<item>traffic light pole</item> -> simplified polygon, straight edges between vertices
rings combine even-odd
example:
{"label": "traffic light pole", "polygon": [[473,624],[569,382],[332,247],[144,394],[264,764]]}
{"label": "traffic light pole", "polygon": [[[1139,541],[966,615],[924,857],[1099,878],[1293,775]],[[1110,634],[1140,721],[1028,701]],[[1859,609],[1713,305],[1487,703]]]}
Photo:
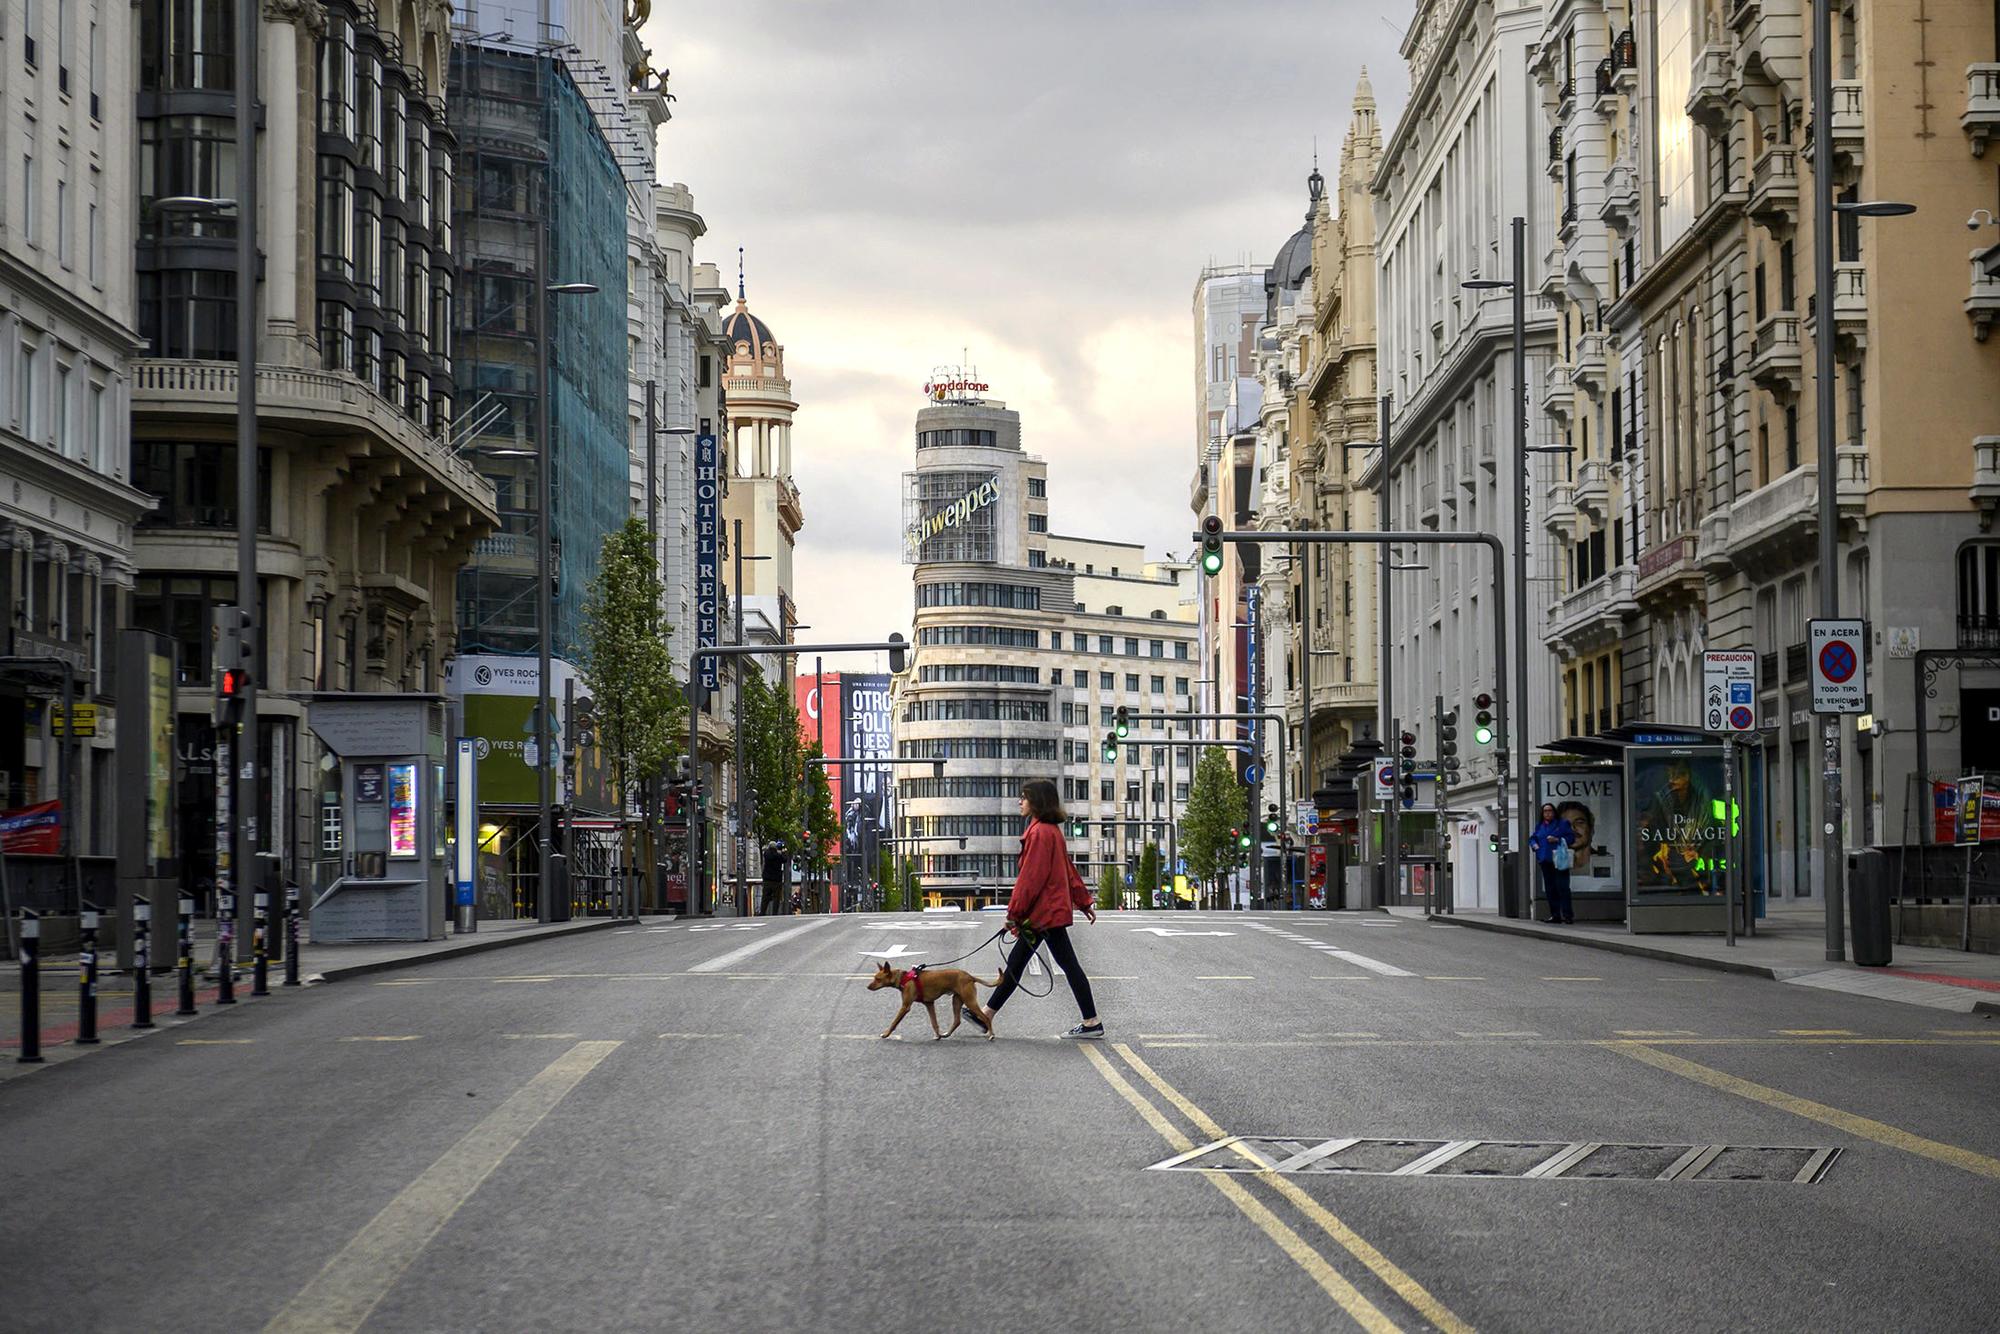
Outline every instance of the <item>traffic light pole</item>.
{"label": "traffic light pole", "polygon": [[[1505,548],[1500,538],[1491,532],[1407,531],[1394,530],[1368,531],[1294,530],[1289,531],[1223,530],[1218,526],[1193,533],[1194,540],[1205,545],[1222,542],[1253,544],[1271,543],[1448,546],[1486,546],[1493,558],[1495,697],[1498,727],[1496,747],[1501,776],[1497,804],[1502,840],[1502,876],[1508,864],[1507,850],[1508,765],[1513,741],[1507,675],[1507,607]],[[1503,882],[1500,896],[1504,914],[1509,898]],[[1386,696],[1391,686],[1385,669],[1381,686]],[[1516,757],[1525,768],[1527,756]],[[1385,839],[1385,843],[1393,847],[1395,839]],[[1393,880],[1385,888],[1385,895],[1393,886]]]}

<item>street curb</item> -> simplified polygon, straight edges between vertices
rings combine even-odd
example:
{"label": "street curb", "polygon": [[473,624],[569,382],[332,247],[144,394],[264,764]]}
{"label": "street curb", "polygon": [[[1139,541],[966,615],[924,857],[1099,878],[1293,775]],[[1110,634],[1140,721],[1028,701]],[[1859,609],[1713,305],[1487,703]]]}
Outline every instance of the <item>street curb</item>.
{"label": "street curb", "polygon": [[1726,960],[1692,956],[1622,940],[1556,935],[1506,921],[1475,919],[1453,915],[1448,915],[1431,919],[1469,928],[1566,945],[1573,945],[1728,973],[1782,981],[1786,976],[1811,969],[1790,970]]}
{"label": "street curb", "polygon": [[[417,955],[353,964],[320,970],[314,975],[324,984],[377,972],[424,965],[429,963],[459,958],[512,946],[563,938],[583,933],[631,926],[635,921],[650,919],[601,918],[571,923],[559,929],[526,933],[511,933],[478,939]],[[309,959],[309,954],[302,954],[302,959]],[[665,917],[656,920],[672,920]]]}

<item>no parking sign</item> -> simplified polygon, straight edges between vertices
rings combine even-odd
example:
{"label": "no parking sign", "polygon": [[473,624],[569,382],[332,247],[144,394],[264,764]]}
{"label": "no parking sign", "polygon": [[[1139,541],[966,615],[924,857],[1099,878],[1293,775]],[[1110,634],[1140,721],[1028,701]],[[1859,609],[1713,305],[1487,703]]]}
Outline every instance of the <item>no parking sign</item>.
{"label": "no parking sign", "polygon": [[1859,714],[1867,711],[1866,671],[1862,621],[1854,619],[1815,619],[1809,622],[1809,652],[1812,712],[1819,714]]}

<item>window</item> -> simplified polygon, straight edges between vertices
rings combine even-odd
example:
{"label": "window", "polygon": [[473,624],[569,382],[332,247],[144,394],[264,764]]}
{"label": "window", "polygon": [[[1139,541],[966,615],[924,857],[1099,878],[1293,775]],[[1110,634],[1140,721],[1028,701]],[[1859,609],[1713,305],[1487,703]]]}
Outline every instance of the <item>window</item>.
{"label": "window", "polygon": [[918,448],[946,446],[965,446],[994,447],[997,442],[996,432],[991,430],[969,429],[945,429],[918,432],[917,441]]}
{"label": "window", "polygon": [[1149,678],[1150,693],[1157,694],[1164,694],[1166,689],[1165,678],[1159,675],[1154,675]]}
{"label": "window", "polygon": [[139,331],[152,342],[151,356],[227,361],[235,357],[234,298],[234,273],[230,270],[181,269],[138,273]]}
{"label": "window", "polygon": [[105,388],[100,384],[93,384],[90,389],[85,422],[85,452],[83,461],[94,470],[109,471],[104,442],[107,431],[111,426],[107,413],[107,396]]}
{"label": "window", "polygon": [[1033,532],[1044,533],[1048,531],[1047,515],[1036,513],[1031,513],[1027,516],[1028,522],[1028,531]]}
{"label": "window", "polygon": [[1040,548],[1029,549],[1028,556],[1028,568],[1047,568],[1047,554],[1045,550]]}
{"label": "window", "polygon": [[1187,697],[1190,693],[1190,683],[1187,677],[1176,677],[1174,681],[1175,694],[1180,697]]}
{"label": "window", "polygon": [[23,163],[23,238],[31,246],[37,245],[39,204],[37,185],[36,163],[32,154],[24,154]]}
{"label": "window", "polygon": [[72,403],[74,375],[72,365],[58,361],[56,371],[53,399],[53,444],[58,454],[65,458],[75,458],[75,442],[73,435]]}
{"label": "window", "polygon": [[[155,498],[156,507],[138,520],[138,528],[234,528],[236,523],[235,447],[232,443],[139,440],[133,441],[133,486]],[[260,531],[270,532],[270,455],[268,449],[259,449],[259,484]]]}
{"label": "window", "polygon": [[1109,656],[1114,653],[1113,640],[1111,636],[1102,635],[1097,638],[1097,651],[1100,655]]}
{"label": "window", "polygon": [[2000,543],[1974,543],[1962,548],[1958,554],[1957,577],[1957,645],[1961,648],[2000,648]]}
{"label": "window", "polygon": [[1101,726],[1110,727],[1114,725],[1115,719],[1115,711],[1112,705],[1100,705],[1099,710],[1099,722]]}
{"label": "window", "polygon": [[945,582],[919,585],[917,589],[917,607],[966,606],[991,606],[1030,610],[1039,610],[1039,589],[1035,587],[983,582]]}
{"label": "window", "polygon": [[1139,640],[1135,637],[1126,637],[1124,641],[1124,656],[1139,656],[1140,650]]}
{"label": "window", "polygon": [[1038,477],[1030,477],[1027,483],[1028,488],[1027,495],[1032,498],[1046,498],[1046,482],[1044,478]]}
{"label": "window", "polygon": [[71,217],[71,194],[69,184],[66,180],[58,180],[56,187],[56,213],[58,262],[66,270],[74,267],[74,230]]}
{"label": "window", "polygon": [[1100,780],[1099,789],[1099,801],[1109,803],[1115,801],[1115,786],[1113,780]]}
{"label": "window", "polygon": [[1107,692],[1115,690],[1115,677],[1113,673],[1107,672],[1099,672],[1099,689]]}
{"label": "window", "polygon": [[1126,691],[1136,693],[1140,686],[1140,679],[1137,673],[1127,673],[1124,678],[1124,687]]}
{"label": "window", "polygon": [[140,85],[143,92],[205,91],[232,92],[234,85],[234,5],[231,0],[160,0],[140,5]]}

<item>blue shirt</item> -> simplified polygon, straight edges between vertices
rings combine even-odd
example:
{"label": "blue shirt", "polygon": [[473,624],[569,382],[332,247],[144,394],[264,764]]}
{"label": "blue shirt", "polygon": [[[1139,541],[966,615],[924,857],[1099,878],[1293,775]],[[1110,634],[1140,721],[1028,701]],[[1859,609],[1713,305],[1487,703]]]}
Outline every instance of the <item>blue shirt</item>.
{"label": "blue shirt", "polygon": [[1538,862],[1550,862],[1557,844],[1573,845],[1576,835],[1569,821],[1559,817],[1551,821],[1546,821],[1537,826],[1530,838],[1530,845]]}

